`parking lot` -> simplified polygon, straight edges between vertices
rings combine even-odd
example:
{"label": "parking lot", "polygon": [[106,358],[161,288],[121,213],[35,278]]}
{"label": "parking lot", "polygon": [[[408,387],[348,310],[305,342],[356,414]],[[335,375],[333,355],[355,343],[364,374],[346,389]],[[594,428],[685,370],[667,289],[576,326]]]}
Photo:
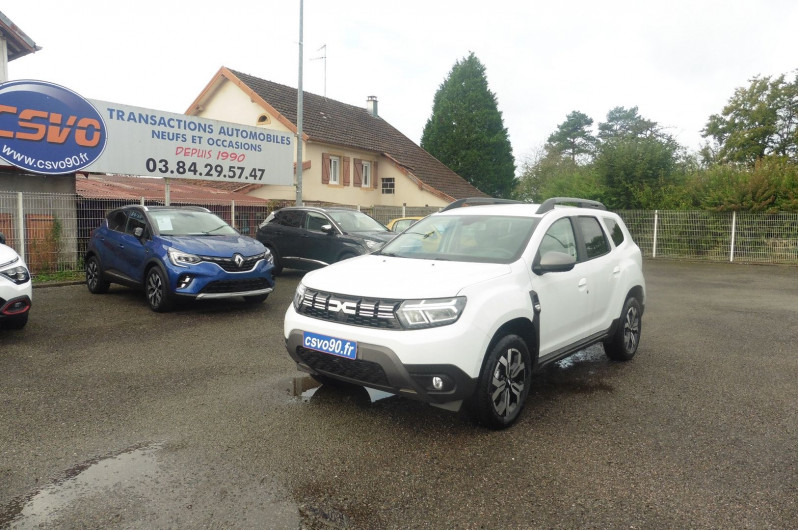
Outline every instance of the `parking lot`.
{"label": "parking lot", "polygon": [[280,275],[275,291],[262,306],[230,301],[192,304],[163,315],[148,310],[143,294],[113,285],[109,294],[94,296],[82,285],[35,288],[30,324],[22,331],[0,330],[0,527],[31,528],[795,528],[798,524],[798,276],[797,268],[657,261],[645,262],[648,296],[640,350],[630,363],[611,363],[596,346],[535,375],[526,410],[516,427],[495,433],[474,425],[466,416],[359,389],[312,388],[285,353],[281,319],[302,274]]}

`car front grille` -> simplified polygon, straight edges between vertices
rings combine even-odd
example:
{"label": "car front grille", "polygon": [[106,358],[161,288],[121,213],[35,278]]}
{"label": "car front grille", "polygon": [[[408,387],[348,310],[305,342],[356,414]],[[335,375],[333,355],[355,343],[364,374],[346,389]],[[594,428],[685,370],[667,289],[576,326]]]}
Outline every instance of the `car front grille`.
{"label": "car front grille", "polygon": [[273,287],[266,278],[250,278],[252,279],[228,280],[223,280],[211,282],[202,289],[201,293],[206,294],[226,293],[245,292],[254,291]]}
{"label": "car front grille", "polygon": [[299,313],[314,318],[356,326],[389,329],[402,329],[395,313],[402,300],[388,299],[380,299],[356,297],[307,289],[299,309]]}
{"label": "car front grille", "polygon": [[383,369],[379,364],[369,361],[348,359],[324,353],[298,346],[296,352],[303,362],[312,368],[324,373],[337,375],[361,382],[384,386],[390,386],[387,377]]}
{"label": "car front grille", "polygon": [[225,257],[203,256],[199,256],[203,261],[217,264],[224,270],[228,272],[248,272],[254,268],[258,261],[264,259],[265,255],[262,253],[257,255],[248,257],[240,256],[240,266],[236,261],[235,257]]}

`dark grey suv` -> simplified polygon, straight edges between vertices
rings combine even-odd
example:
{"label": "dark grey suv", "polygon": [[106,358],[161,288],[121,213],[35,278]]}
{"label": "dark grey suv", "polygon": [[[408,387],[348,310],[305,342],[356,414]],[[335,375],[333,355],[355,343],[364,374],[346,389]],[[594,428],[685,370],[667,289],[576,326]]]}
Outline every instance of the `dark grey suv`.
{"label": "dark grey suv", "polygon": [[256,238],[270,250],[274,259],[274,273],[278,274],[284,267],[306,270],[316,269],[349,258],[375,251],[396,235],[379,222],[359,211],[345,208],[288,207],[272,212],[260,226]]}

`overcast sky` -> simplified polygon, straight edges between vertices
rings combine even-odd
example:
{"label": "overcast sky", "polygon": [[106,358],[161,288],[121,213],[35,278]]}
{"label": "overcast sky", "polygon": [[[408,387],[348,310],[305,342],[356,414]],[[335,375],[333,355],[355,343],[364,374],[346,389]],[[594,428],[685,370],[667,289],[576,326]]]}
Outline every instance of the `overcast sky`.
{"label": "overcast sky", "polygon": [[[699,133],[712,113],[720,113],[736,88],[748,86],[751,77],[790,74],[798,67],[798,2],[794,0],[609,0],[537,1],[407,0],[391,3],[375,0],[304,0],[304,90],[353,105],[365,106],[368,95],[378,96],[380,116],[418,144],[432,109],[433,97],[455,63],[473,51],[485,67],[490,89],[497,97],[518,166],[539,147],[573,109],[583,112],[599,123],[615,106],[638,107],[641,115],[662,125],[690,150],[697,150],[703,141]],[[221,66],[294,87],[298,87],[299,0],[156,1],[140,0],[136,2],[39,0],[3,0],[0,10],[43,49],[8,64],[9,79],[42,79],[63,85],[88,98],[183,114]]]}

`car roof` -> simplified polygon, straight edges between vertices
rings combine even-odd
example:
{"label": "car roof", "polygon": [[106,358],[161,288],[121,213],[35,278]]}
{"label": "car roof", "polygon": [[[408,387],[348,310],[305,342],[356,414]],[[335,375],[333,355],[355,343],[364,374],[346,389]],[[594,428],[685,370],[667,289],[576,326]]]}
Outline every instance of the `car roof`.
{"label": "car roof", "polygon": [[541,217],[552,211],[563,208],[594,212],[598,210],[606,211],[606,207],[600,202],[591,200],[567,197],[556,197],[548,199],[540,204],[501,199],[480,198],[459,200],[452,203],[441,211],[440,214],[469,215],[512,216],[530,216]]}

